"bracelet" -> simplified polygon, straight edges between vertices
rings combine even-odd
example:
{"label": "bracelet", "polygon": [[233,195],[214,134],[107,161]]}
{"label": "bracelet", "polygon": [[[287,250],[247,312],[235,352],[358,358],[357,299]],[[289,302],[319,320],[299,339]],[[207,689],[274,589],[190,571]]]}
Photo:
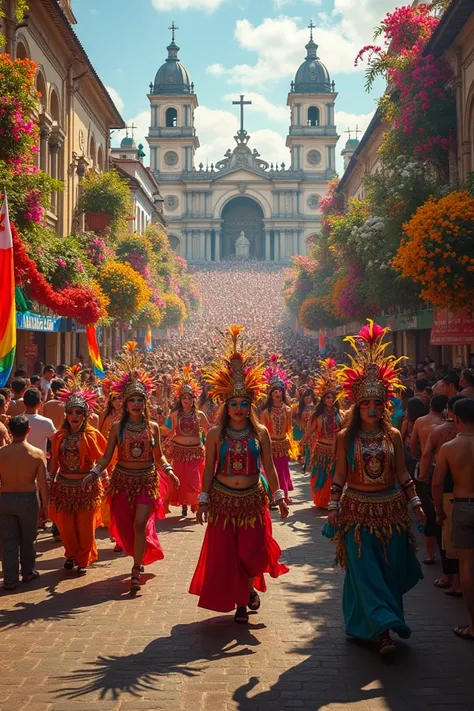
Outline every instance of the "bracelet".
{"label": "bracelet", "polygon": [[206,492],[201,492],[198,496],[198,504],[200,505],[204,505],[208,503],[209,501],[209,494]]}
{"label": "bracelet", "polygon": [[102,466],[101,468],[98,464],[94,466],[90,471],[94,476],[94,478],[98,478],[102,472],[103,471]]}
{"label": "bracelet", "polygon": [[409,500],[412,507],[413,508],[420,507],[422,506],[422,502],[420,498],[421,497],[415,496]]}
{"label": "bracelet", "polygon": [[330,493],[335,495],[340,494],[342,493],[343,489],[343,487],[340,487],[338,484],[334,483],[333,483],[330,488]]}
{"label": "bracelet", "polygon": [[332,500],[330,500],[328,504],[328,511],[337,511],[341,508],[341,504],[340,501]]}
{"label": "bracelet", "polygon": [[402,490],[406,491],[407,490],[415,486],[415,482],[410,477],[410,479],[405,482],[405,483],[401,485]]}
{"label": "bracelet", "polygon": [[285,494],[283,490],[282,489],[278,489],[274,492],[273,496],[273,500],[276,504],[277,503],[281,501],[284,500],[285,496]]}
{"label": "bracelet", "polygon": [[162,468],[164,472],[174,471],[173,470],[173,466],[169,463],[167,462],[166,464],[162,465]]}

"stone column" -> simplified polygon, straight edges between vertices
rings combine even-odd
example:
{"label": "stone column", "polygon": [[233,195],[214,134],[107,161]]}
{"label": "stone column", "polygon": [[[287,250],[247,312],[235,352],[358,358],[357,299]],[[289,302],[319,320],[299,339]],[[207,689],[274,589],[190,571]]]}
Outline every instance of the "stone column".
{"label": "stone column", "polygon": [[51,133],[51,126],[45,123],[40,122],[40,170],[46,173],[49,173],[49,140]]}
{"label": "stone column", "polygon": [[288,230],[285,229],[280,231],[280,261],[282,262],[286,262],[287,260],[287,236]]}
{"label": "stone column", "polygon": [[215,260],[216,262],[220,262],[220,246],[221,234],[222,230],[220,229],[215,231]]}
{"label": "stone column", "polygon": [[334,126],[335,116],[334,114],[335,104],[333,103],[329,104],[328,103],[327,109],[328,115],[327,119],[329,127],[330,126]]}
{"label": "stone column", "polygon": [[[51,177],[57,179],[59,176],[59,155],[61,148],[61,143],[57,140],[50,143],[49,147],[50,149],[50,169]],[[52,210],[57,216],[58,210],[58,194],[56,191],[51,193],[51,204]]]}
{"label": "stone column", "polygon": [[274,261],[278,263],[279,261],[280,263],[280,231],[276,229],[275,231],[274,229]]}
{"label": "stone column", "polygon": [[297,230],[298,251],[299,255],[304,255],[303,233],[303,232],[302,228]]}
{"label": "stone column", "polygon": [[207,260],[206,259],[206,243],[207,231],[201,229],[199,232],[200,234],[200,252],[199,259],[203,261]]}
{"label": "stone column", "polygon": [[205,257],[207,262],[211,262],[211,230],[206,230],[206,253]]}
{"label": "stone column", "polygon": [[329,167],[331,170],[335,170],[335,146],[332,145],[328,147],[329,157]]}
{"label": "stone column", "polygon": [[270,243],[271,245],[270,238],[270,230],[266,229],[265,230],[265,261],[269,262],[271,258],[270,249]]}
{"label": "stone column", "polygon": [[188,257],[188,230],[184,229],[183,232],[183,238],[184,236],[183,243],[183,251],[182,255],[187,261]]}

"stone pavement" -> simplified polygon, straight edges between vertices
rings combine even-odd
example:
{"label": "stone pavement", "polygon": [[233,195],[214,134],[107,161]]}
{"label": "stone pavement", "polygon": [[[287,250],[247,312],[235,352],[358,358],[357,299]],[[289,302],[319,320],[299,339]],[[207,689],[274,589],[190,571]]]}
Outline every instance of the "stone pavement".
{"label": "stone pavement", "polygon": [[84,579],[67,576],[62,569],[62,548],[48,537],[40,537],[38,566],[42,577],[30,587],[0,598],[0,711],[149,711],[156,709],[171,711],[289,711],[295,709],[310,711],[353,711],[472,710],[474,706],[474,645],[454,637],[450,628],[467,620],[462,601],[448,598],[431,584],[440,568],[428,569],[426,579],[406,597],[407,619],[414,632],[410,641],[400,643],[396,662],[382,663],[372,648],[345,640],[340,610],[343,575],[330,567],[334,546],[319,535],[324,519],[307,503],[307,479],[299,473],[295,478],[298,484],[290,519],[284,525],[275,519],[275,535],[285,552],[284,557],[292,572],[276,581],[271,580],[258,615],[253,615],[248,628],[235,625],[230,615],[215,615],[199,609],[187,590],[199,552],[203,530],[191,520],[180,520],[177,515],[159,523],[166,559],[152,566],[141,594],[132,600],[127,593],[130,561],[113,553],[105,533],[101,532],[100,560]]}

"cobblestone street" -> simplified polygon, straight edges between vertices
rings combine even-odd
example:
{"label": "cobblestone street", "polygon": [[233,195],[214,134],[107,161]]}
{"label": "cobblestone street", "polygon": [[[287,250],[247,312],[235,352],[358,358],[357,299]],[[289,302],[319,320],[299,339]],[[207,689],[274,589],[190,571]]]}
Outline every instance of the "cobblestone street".
{"label": "cobblestone street", "polygon": [[106,535],[100,532],[100,562],[83,578],[67,577],[62,568],[62,547],[42,535],[38,545],[41,580],[1,599],[1,711],[72,711],[92,709],[99,711],[145,711],[154,709],[203,711],[289,709],[321,710],[408,711],[412,709],[467,710],[473,708],[474,645],[455,638],[450,628],[467,620],[462,601],[448,598],[431,584],[440,568],[428,569],[426,579],[406,597],[407,619],[414,632],[411,640],[399,644],[396,662],[382,664],[373,648],[345,640],[341,614],[342,574],[331,569],[333,546],[319,535],[324,521],[307,502],[306,478],[298,473],[294,504],[287,524],[275,523],[275,535],[284,550],[284,561],[291,566],[291,573],[270,583],[259,614],[252,616],[248,628],[235,625],[231,616],[213,615],[195,607],[197,600],[186,592],[199,552],[203,531],[192,519],[180,520],[177,513],[159,525],[166,559],[150,568],[141,594],[132,600],[128,594],[130,561],[114,553]]}

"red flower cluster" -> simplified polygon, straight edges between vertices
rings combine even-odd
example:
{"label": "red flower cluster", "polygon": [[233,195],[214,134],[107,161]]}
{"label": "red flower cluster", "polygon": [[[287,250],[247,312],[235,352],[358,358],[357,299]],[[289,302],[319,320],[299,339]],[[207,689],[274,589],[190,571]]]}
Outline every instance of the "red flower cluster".
{"label": "red flower cluster", "polygon": [[35,263],[28,255],[23,243],[18,234],[16,227],[12,222],[11,226],[14,252],[15,280],[17,284],[27,288],[29,296],[34,300],[50,309],[58,315],[73,318],[81,325],[95,324],[101,316],[101,309],[96,296],[92,289],[86,285],[68,287],[58,291],[53,289],[44,276],[38,270]]}

